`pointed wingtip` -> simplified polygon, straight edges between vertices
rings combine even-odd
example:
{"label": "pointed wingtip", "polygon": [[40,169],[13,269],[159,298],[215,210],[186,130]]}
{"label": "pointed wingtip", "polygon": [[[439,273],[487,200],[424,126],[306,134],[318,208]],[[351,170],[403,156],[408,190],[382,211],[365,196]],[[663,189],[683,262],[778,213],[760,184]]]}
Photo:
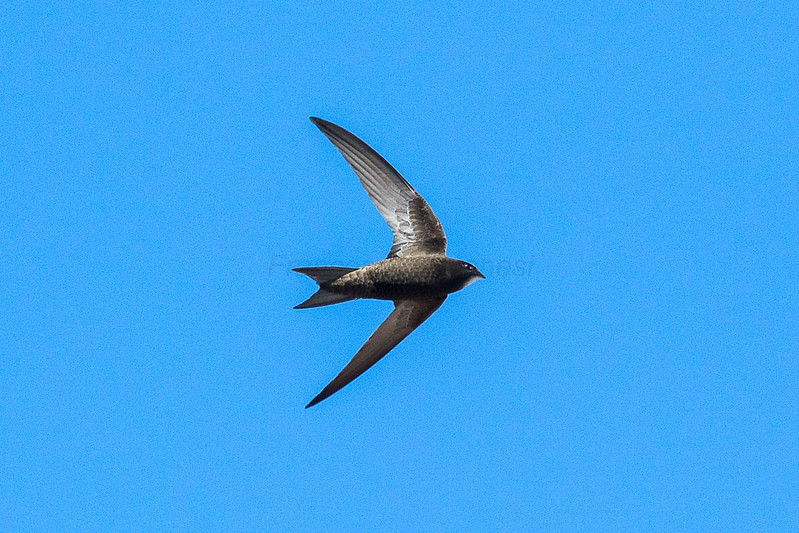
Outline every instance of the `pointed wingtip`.
{"label": "pointed wingtip", "polygon": [[307,409],[317,404],[323,400],[324,399],[326,399],[324,397],[320,398],[320,395],[318,395],[312,399],[305,407],[305,409]]}
{"label": "pointed wingtip", "polygon": [[328,137],[330,132],[336,132],[344,129],[335,124],[326,120],[316,117],[309,117],[312,123],[318,128]]}
{"label": "pointed wingtip", "polygon": [[346,383],[343,385],[334,385],[332,388],[331,386],[335,381],[335,379],[330,383],[310,401],[308,405],[305,407],[306,409],[315,405],[319,403],[328,398],[341,389]]}

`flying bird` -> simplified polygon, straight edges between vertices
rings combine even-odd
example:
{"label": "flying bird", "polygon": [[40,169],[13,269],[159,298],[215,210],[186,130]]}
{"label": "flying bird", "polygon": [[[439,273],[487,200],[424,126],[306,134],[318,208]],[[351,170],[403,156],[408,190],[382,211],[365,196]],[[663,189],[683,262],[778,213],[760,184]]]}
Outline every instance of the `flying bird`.
{"label": "flying bird", "polygon": [[340,152],[356,174],[365,190],[393,233],[393,242],[386,259],[358,268],[324,266],[292,269],[309,277],[318,283],[318,291],[294,309],[319,307],[361,298],[392,300],[395,308],[341,371],[305,408],[311,407],[327,398],[354,380],[384,356],[436,311],[451,292],[457,291],[485,276],[471,263],[446,257],[446,237],[439,221],[427,203],[403,177],[383,157],[352,133],[328,121],[312,117],[312,121]]}

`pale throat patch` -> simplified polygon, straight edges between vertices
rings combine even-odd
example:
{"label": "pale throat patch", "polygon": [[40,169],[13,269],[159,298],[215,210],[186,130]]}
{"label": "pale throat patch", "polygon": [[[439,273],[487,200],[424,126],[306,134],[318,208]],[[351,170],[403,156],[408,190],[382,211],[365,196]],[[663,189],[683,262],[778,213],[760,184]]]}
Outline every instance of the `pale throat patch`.
{"label": "pale throat patch", "polygon": [[480,276],[479,276],[476,275],[469,277],[464,286],[464,288],[468,286],[478,280],[483,279],[485,279]]}

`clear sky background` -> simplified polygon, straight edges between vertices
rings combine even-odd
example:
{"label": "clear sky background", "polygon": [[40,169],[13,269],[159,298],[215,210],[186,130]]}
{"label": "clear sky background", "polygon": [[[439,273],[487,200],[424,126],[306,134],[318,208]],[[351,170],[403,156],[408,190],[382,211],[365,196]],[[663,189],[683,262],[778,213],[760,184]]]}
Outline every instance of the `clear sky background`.
{"label": "clear sky background", "polygon": [[[0,10],[0,531],[188,530],[193,531],[487,531],[797,531],[799,524],[799,9],[791,2],[352,2],[306,1],[280,3],[4,3]],[[307,118],[314,114],[353,131],[387,158],[431,204],[448,234],[450,255],[476,264],[488,277],[451,297],[434,316],[361,378],[311,410],[303,407],[345,364],[392,308],[388,302],[357,301],[319,309],[293,310],[316,286],[289,267],[319,265],[361,266],[385,257],[391,234],[339,153]]]}

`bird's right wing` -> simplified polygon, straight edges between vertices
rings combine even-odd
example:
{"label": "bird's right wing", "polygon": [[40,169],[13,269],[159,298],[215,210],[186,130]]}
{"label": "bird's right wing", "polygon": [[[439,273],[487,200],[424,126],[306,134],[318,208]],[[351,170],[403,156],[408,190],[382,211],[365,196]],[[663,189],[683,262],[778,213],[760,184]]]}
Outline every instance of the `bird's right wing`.
{"label": "bird's right wing", "polygon": [[393,242],[388,257],[432,254],[444,254],[446,250],[446,237],[439,221],[427,203],[413,188],[383,157],[352,133],[334,124],[311,116],[311,121],[322,131],[340,152],[356,174],[374,204],[393,232]]}
{"label": "bird's right wing", "polygon": [[437,310],[447,297],[425,300],[402,300],[395,302],[395,309],[375,331],[351,360],[340,372],[305,408],[311,407],[332,395],[355,379],[377,362]]}

